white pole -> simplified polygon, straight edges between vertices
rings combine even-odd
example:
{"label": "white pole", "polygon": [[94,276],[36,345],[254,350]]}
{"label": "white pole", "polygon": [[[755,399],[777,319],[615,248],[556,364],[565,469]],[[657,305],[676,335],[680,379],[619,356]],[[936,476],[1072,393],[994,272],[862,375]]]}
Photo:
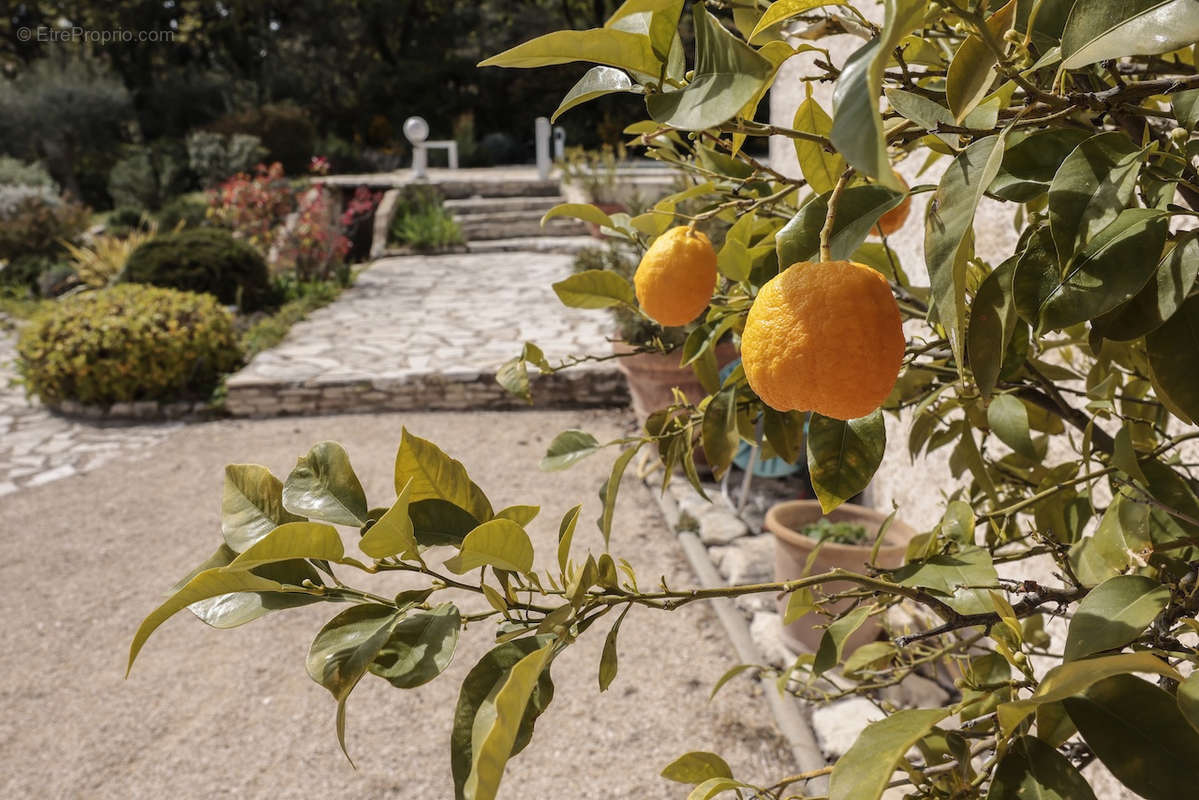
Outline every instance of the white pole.
{"label": "white pole", "polygon": [[550,150],[551,127],[548,117],[538,117],[535,122],[535,138],[536,160],[539,178],[543,180],[548,179],[551,167]]}
{"label": "white pole", "polygon": [[559,161],[564,160],[565,154],[565,148],[566,132],[564,128],[560,126],[553,127],[553,144],[554,160]]}

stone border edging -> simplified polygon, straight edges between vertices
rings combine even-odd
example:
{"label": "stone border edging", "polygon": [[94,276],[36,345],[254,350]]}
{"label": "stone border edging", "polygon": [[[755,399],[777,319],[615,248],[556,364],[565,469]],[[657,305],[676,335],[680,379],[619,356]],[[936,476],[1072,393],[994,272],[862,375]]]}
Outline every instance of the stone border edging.
{"label": "stone border edging", "polygon": [[185,421],[194,422],[207,421],[224,416],[223,411],[206,401],[177,401],[173,402],[145,401],[121,402],[106,406],[84,404],[77,401],[68,400],[57,403],[42,403],[45,408],[55,414],[63,417],[93,421],[133,422],[156,421]]}

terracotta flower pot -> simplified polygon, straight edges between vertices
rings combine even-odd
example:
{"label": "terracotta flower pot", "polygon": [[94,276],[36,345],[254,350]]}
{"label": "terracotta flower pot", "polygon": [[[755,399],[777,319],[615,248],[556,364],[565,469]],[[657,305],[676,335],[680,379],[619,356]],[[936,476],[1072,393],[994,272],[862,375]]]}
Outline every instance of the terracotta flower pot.
{"label": "terracotta flower pot", "polygon": [[[680,355],[675,352],[670,354],[648,353],[639,353],[616,359],[617,366],[624,374],[628,383],[634,412],[640,424],[644,424],[650,414],[673,403],[673,388],[679,388],[693,404],[706,396],[706,392],[691,367],[679,367]],[[717,345],[716,352],[718,365],[725,365],[737,357],[736,347],[732,343],[726,342]],[[614,352],[631,352],[633,348],[623,343],[615,343]]]}
{"label": "terracotta flower pot", "polygon": [[[807,525],[817,521],[823,516],[819,503],[814,500],[797,500],[777,504],[769,509],[765,518],[765,526],[775,537],[775,579],[780,582],[800,578],[809,556],[818,543],[800,532]],[[860,573],[865,573],[875,536],[887,516],[875,510],[851,504],[844,504],[826,516],[832,522],[862,523],[869,535],[867,545],[824,544],[816,555],[808,574],[816,574],[839,568]],[[810,614],[783,627],[783,639],[793,650],[814,652],[818,649],[824,630],[815,626],[829,621],[823,615]],[[882,567],[897,567],[902,565],[907,544],[917,532],[897,519],[892,521],[875,563]],[[882,627],[871,618],[846,640],[844,652],[848,654],[855,648],[876,638]],[[849,582],[831,582],[822,586],[824,595],[852,588]],[[851,601],[845,600],[824,606],[832,613],[847,608]],[[779,614],[784,615],[789,595],[778,599]]]}

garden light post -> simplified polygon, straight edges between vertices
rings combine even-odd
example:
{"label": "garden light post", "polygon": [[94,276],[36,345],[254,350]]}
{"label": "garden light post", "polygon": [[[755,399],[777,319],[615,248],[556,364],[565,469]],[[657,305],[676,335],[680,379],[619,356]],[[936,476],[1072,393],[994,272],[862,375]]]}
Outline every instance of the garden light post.
{"label": "garden light post", "polygon": [[427,177],[427,150],[425,144],[429,134],[429,126],[424,118],[417,116],[411,116],[405,120],[402,131],[413,147],[413,153],[412,168],[414,176],[419,179]]}

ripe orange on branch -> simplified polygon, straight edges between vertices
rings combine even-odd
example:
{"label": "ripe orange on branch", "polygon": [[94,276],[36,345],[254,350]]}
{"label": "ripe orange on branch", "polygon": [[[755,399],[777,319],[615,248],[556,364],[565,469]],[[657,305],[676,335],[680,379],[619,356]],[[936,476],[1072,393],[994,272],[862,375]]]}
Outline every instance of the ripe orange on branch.
{"label": "ripe orange on branch", "polygon": [[[888,236],[903,226],[909,217],[912,203],[910,194],[906,194],[899,205],[883,214],[878,220],[872,231],[876,236]],[[903,187],[905,192],[910,188],[906,181],[896,171],[895,176]]]}
{"label": "ripe orange on branch", "polygon": [[866,416],[880,406],[892,391],[906,351],[901,316],[888,282],[880,273],[864,265],[847,261],[797,262],[762,286],[749,312],[741,342],[742,363],[750,386],[766,404],[780,411],[813,411],[829,417],[845,420]]}
{"label": "ripe orange on branch", "polygon": [[680,326],[691,322],[703,312],[710,302],[717,281],[717,256],[707,236],[684,226],[678,226],[667,231],[655,239],[642,258],[634,276],[634,283],[637,300],[645,314],[662,326]]}

